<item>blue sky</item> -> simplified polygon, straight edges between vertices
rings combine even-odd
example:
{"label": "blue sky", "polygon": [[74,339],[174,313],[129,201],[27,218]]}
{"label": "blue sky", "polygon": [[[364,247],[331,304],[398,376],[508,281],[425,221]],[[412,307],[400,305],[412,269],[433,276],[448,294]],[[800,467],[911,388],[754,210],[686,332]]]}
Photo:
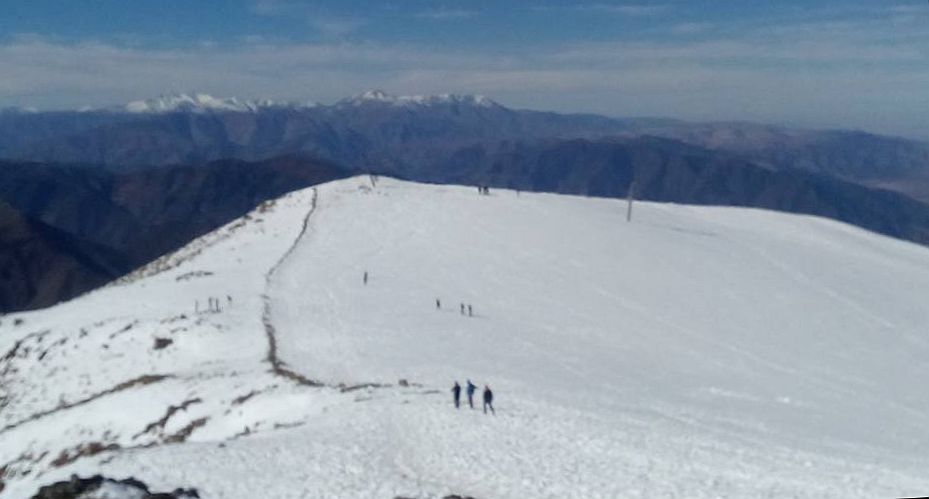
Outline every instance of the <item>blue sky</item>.
{"label": "blue sky", "polygon": [[99,106],[178,91],[201,91],[221,96],[262,97],[327,103],[374,87],[398,94],[439,93],[481,93],[513,107],[601,113],[616,116],[664,116],[698,120],[750,120],[811,126],[857,128],[929,139],[929,126],[924,111],[929,108],[929,2],[899,0],[799,1],[795,0],[579,1],[438,2],[421,0],[314,2],[292,0],[190,1],[108,0],[0,1],[0,106],[36,107],[42,109]]}

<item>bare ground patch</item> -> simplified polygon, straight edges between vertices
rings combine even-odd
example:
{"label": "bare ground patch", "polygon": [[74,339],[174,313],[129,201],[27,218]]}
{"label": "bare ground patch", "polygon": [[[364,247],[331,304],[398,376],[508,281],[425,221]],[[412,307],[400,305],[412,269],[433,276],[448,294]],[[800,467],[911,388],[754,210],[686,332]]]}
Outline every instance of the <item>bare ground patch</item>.
{"label": "bare ground patch", "polygon": [[160,431],[163,430],[169,419],[175,414],[180,411],[185,411],[191,405],[203,402],[200,398],[192,398],[185,401],[178,405],[173,405],[169,406],[164,416],[158,420],[153,422],[148,425],[140,432],[132,437],[133,440],[141,436],[154,430]]}

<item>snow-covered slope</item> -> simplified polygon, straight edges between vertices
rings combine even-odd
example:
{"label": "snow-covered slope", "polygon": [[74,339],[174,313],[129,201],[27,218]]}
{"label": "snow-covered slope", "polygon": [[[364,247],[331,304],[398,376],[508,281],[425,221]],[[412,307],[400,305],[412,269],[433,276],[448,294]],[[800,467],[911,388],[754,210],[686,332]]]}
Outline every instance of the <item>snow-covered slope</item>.
{"label": "snow-covered slope", "polygon": [[[197,486],[204,497],[437,497],[452,493],[480,497],[888,497],[925,494],[929,405],[922,382],[928,376],[929,250],[822,219],[755,210],[637,203],[631,224],[620,201],[501,191],[483,197],[472,188],[423,185],[360,177],[293,192],[113,285],[51,309],[1,318],[0,329],[0,497],[26,497],[40,484],[78,473],[132,474],[159,489]],[[450,383],[468,378],[495,391],[496,416],[451,407]],[[461,314],[461,305],[472,305],[473,317]],[[218,301],[218,311],[206,311],[211,297]]]}

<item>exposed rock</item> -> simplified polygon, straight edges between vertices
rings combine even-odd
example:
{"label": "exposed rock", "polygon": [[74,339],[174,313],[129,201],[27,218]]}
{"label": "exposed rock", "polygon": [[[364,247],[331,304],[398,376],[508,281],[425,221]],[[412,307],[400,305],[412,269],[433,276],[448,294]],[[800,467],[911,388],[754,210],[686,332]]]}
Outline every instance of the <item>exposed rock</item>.
{"label": "exposed rock", "polygon": [[161,338],[157,337],[156,336],[153,349],[158,350],[165,348],[173,343],[173,340],[168,338]]}
{"label": "exposed rock", "polygon": [[207,416],[194,420],[174,434],[169,436],[164,439],[164,443],[168,444],[184,442],[196,429],[205,425],[208,420]]}
{"label": "exposed rock", "polygon": [[190,405],[197,404],[202,402],[201,398],[187,399],[179,405],[175,406],[173,405],[168,408],[165,415],[160,419],[146,426],[146,428],[131,438],[135,439],[142,435],[153,431],[157,431],[160,433],[164,428],[170,418],[179,411],[186,411]]}
{"label": "exposed rock", "polygon": [[60,467],[69,464],[82,457],[92,456],[103,452],[117,450],[121,447],[116,443],[105,444],[98,442],[92,442],[79,445],[73,449],[73,453],[67,450],[62,450],[58,457],[49,463],[53,466]]}
{"label": "exposed rock", "polygon": [[73,474],[70,480],[57,482],[42,487],[31,499],[96,499],[105,497],[109,499],[188,499],[200,497],[195,488],[186,489],[178,488],[171,492],[151,492],[146,484],[132,477],[121,480],[116,480],[97,475],[86,478],[81,478]]}

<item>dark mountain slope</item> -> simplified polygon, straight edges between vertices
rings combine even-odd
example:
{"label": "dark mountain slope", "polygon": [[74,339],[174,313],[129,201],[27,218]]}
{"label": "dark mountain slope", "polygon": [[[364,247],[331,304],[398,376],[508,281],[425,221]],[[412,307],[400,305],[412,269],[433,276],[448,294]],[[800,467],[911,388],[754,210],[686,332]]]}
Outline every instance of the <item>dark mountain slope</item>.
{"label": "dark mountain slope", "polygon": [[120,268],[126,265],[119,255],[80,240],[48,225],[28,218],[5,203],[0,203],[0,310],[9,311],[41,307],[55,303],[65,296],[75,296],[99,286],[120,275]]}
{"label": "dark mountain slope", "polygon": [[[84,258],[91,274],[74,274],[71,285],[45,284],[54,275],[33,271],[25,272],[16,282],[4,281],[0,296],[19,297],[21,306],[42,307],[69,298],[128,272],[246,213],[264,200],[276,198],[290,191],[347,176],[351,173],[331,163],[303,158],[285,157],[258,163],[248,163],[236,160],[220,161],[198,166],[164,167],[118,173],[99,168],[93,168],[25,163],[0,162],[0,199],[11,206],[11,228],[21,226],[12,213],[18,213],[41,224],[42,230],[33,227],[31,233],[42,235],[63,251],[74,253],[74,259]],[[10,245],[2,248],[0,259],[11,263],[25,257],[18,246]],[[50,290],[40,296],[23,290],[45,288]]]}

